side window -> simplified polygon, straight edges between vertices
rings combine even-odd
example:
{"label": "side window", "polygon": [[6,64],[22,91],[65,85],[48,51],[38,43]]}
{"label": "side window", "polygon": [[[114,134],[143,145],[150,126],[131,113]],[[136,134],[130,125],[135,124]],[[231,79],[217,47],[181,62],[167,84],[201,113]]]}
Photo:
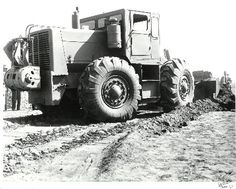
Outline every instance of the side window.
{"label": "side window", "polygon": [[91,21],[89,21],[81,23],[82,26],[89,26],[90,31],[91,30],[94,30],[95,28],[95,21],[93,20]]}
{"label": "side window", "polygon": [[152,17],[152,36],[155,37],[159,37],[159,21],[157,17]]}
{"label": "side window", "polygon": [[106,18],[101,18],[99,19],[98,20],[98,28],[104,28],[105,26],[105,24]]}
{"label": "side window", "polygon": [[133,29],[136,30],[143,31],[147,31],[148,29],[148,19],[147,15],[133,14]]}

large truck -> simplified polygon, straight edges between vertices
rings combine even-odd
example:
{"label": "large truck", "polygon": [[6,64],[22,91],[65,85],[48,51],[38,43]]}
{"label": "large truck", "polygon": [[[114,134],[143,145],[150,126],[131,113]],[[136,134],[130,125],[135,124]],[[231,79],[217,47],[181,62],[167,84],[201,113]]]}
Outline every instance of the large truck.
{"label": "large truck", "polygon": [[167,110],[171,110],[177,106],[184,106],[193,101],[194,91],[194,79],[188,64],[183,60],[177,59],[172,59],[168,56],[162,56],[160,46],[159,13],[154,13],[134,10],[122,9],[85,18],[79,20],[79,11],[77,7],[72,16],[72,28],[68,29],[64,28],[33,25],[29,25],[26,29],[26,33],[25,37],[16,38],[9,42],[4,49],[6,53],[12,62],[12,66],[5,75],[5,83],[10,88],[29,92],[29,102],[34,105],[40,108],[44,113],[54,111],[55,107],[70,109],[65,111],[74,111],[73,107],[81,107],[90,117],[99,121],[123,121],[132,118],[137,111],[140,104],[155,103],[162,106]]}

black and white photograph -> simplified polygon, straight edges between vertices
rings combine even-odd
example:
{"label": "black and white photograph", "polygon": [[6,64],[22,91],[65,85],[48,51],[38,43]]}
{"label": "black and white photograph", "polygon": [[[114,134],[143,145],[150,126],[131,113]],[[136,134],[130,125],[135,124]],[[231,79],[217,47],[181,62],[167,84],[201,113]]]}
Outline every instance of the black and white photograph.
{"label": "black and white photograph", "polygon": [[135,188],[201,188],[232,189],[236,188],[236,136],[235,113],[236,51],[236,3],[232,0],[148,0],[144,1],[106,0],[50,0],[9,0],[1,2],[1,12],[0,58],[3,70],[1,76],[2,83],[1,126],[1,180],[0,189],[21,188],[76,188],[80,187],[103,188],[120,187]]}

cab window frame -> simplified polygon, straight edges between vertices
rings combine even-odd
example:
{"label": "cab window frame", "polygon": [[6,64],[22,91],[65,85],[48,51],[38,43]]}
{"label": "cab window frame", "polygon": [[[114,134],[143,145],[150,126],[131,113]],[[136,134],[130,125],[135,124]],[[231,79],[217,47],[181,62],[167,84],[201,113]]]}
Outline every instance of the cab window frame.
{"label": "cab window frame", "polygon": [[151,28],[151,33],[152,37],[157,38],[159,38],[160,33],[159,30],[159,17],[154,16],[152,17]]}
{"label": "cab window frame", "polygon": [[135,31],[147,32],[150,31],[150,27],[149,24],[150,18],[148,14],[136,13],[136,12],[132,14],[132,29]]}

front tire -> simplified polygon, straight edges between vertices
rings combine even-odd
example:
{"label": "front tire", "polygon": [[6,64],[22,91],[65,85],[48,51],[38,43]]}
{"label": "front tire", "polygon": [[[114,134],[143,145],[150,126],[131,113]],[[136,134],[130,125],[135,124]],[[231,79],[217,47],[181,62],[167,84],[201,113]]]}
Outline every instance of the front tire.
{"label": "front tire", "polygon": [[178,59],[174,59],[166,62],[161,68],[161,99],[162,105],[166,111],[169,111],[173,109],[177,106],[184,106],[193,101],[194,93],[194,79],[192,74],[185,61],[182,61]]}
{"label": "front tire", "polygon": [[91,118],[100,121],[124,121],[132,118],[134,113],[138,110],[138,100],[140,100],[140,91],[141,87],[139,83],[139,76],[135,72],[134,68],[131,66],[124,60],[114,57],[102,57],[89,64],[81,76],[78,91],[81,106],[89,116]]}

